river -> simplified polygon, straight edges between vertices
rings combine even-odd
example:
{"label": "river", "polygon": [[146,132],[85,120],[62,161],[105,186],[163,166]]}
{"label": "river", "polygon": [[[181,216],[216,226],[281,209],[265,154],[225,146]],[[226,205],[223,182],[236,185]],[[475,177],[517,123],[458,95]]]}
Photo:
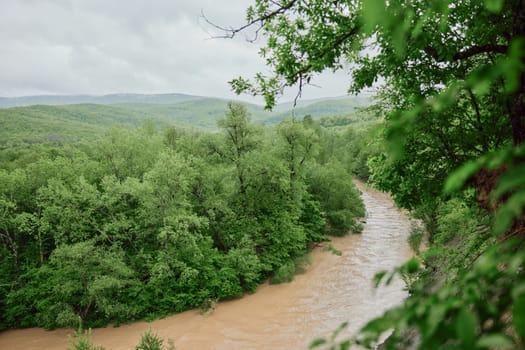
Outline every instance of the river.
{"label": "river", "polygon": [[[328,335],[342,323],[348,320],[349,326],[342,336],[347,336],[365,324],[367,320],[380,315],[386,309],[400,303],[406,297],[401,280],[396,280],[390,286],[373,289],[371,280],[377,271],[391,269],[407,260],[411,254],[407,241],[410,225],[408,218],[395,207],[389,196],[359,184],[367,210],[366,224],[361,234],[332,239],[332,245],[343,253],[340,257],[319,246],[312,253],[312,264],[304,274],[296,276],[293,282],[279,285],[261,285],[255,293],[236,300],[218,303],[217,308],[205,316],[192,310],[149,323],[139,322],[114,328],[110,327],[92,330],[94,345],[102,345],[108,350],[133,349],[140,339],[141,334],[150,329],[162,337],[173,339],[177,350],[196,349],[305,349],[315,337]],[[72,331],[63,329],[52,331],[33,328],[20,330],[11,330],[0,333],[0,350],[18,349],[31,350],[62,350],[68,347],[67,336]]]}

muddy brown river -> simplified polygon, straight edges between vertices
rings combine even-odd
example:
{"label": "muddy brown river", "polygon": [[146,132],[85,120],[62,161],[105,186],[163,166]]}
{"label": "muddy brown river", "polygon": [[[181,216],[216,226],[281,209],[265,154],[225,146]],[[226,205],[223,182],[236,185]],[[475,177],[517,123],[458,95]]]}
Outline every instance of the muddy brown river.
{"label": "muddy brown river", "polygon": [[[103,345],[107,350],[132,349],[139,342],[141,334],[150,329],[165,338],[172,338],[177,350],[195,349],[305,349],[315,337],[328,335],[342,323],[348,320],[349,326],[342,337],[351,334],[373,317],[381,314],[384,310],[401,302],[406,295],[401,281],[395,281],[392,285],[375,290],[372,286],[372,278],[377,271],[393,268],[406,260],[411,254],[407,241],[410,224],[406,216],[395,207],[388,195],[366,188],[359,184],[367,210],[366,223],[362,234],[333,239],[332,245],[343,253],[339,257],[320,246],[312,252],[312,264],[304,274],[296,276],[292,283],[277,285],[261,285],[255,293],[236,300],[219,303],[214,311],[204,316],[193,310],[149,323],[143,322],[92,330],[94,345]],[[57,349],[63,350],[68,347],[67,336],[72,330],[47,331],[35,328],[20,330],[11,330],[0,333],[0,350],[22,349],[26,350]]]}

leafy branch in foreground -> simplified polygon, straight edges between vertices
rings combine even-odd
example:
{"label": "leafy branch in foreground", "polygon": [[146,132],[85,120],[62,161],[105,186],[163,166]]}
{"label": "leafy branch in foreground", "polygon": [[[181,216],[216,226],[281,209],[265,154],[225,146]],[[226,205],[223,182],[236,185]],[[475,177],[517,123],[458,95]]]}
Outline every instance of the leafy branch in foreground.
{"label": "leafy branch in foreground", "polygon": [[[379,154],[370,159],[371,180],[382,190],[390,191],[399,205],[414,211],[423,222],[431,244],[430,255],[421,256],[425,263],[410,280],[411,295],[403,305],[370,322],[355,339],[343,343],[318,341],[314,344],[336,348],[348,348],[352,342],[371,347],[383,332],[394,329],[384,346],[389,349],[404,348],[411,339],[420,349],[487,348],[504,347],[523,348],[525,330],[523,305],[525,225],[524,153],[525,135],[525,3],[520,0],[452,1],[399,0],[323,1],[291,1],[286,11],[275,11],[281,4],[268,0],[257,0],[248,11],[251,22],[262,24],[267,43],[260,53],[274,72],[267,78],[258,73],[253,81],[241,77],[231,82],[233,91],[264,95],[269,109],[284,87],[298,85],[299,93],[315,74],[327,69],[351,68],[352,80],[349,91],[356,92],[382,81],[381,95],[389,153]],[[439,224],[443,219],[442,207],[450,200],[459,200],[479,209],[483,221],[473,227],[462,227],[445,240]],[[405,277],[415,266],[413,261],[398,269]],[[474,189],[475,197],[468,190],[460,192],[463,187]],[[406,332],[414,332],[417,336],[405,337]],[[448,264],[443,254],[451,256]],[[483,228],[490,224],[492,232]]]}

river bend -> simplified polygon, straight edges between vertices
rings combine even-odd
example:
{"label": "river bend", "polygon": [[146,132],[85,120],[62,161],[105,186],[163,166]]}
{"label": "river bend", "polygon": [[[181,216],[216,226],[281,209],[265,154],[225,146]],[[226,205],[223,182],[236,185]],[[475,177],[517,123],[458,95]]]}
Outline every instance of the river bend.
{"label": "river bend", "polygon": [[[362,234],[333,239],[332,245],[343,253],[338,256],[318,246],[312,253],[312,264],[304,274],[297,276],[292,283],[277,285],[261,285],[255,293],[236,300],[219,303],[214,311],[206,316],[192,310],[150,323],[144,322],[92,330],[94,345],[103,345],[107,350],[133,349],[140,339],[140,335],[149,328],[163,337],[173,339],[177,350],[194,349],[306,349],[311,340],[319,336],[328,335],[343,322],[348,321],[349,326],[344,336],[355,331],[373,317],[379,315],[386,309],[400,303],[406,296],[401,281],[396,281],[391,285],[374,291],[371,280],[377,271],[390,269],[404,262],[411,254],[406,240],[411,225],[405,214],[396,208],[389,196],[359,184],[367,211],[366,222]],[[34,328],[30,329],[5,331],[0,334],[0,349],[51,350],[68,348],[67,336],[71,330],[46,331]]]}

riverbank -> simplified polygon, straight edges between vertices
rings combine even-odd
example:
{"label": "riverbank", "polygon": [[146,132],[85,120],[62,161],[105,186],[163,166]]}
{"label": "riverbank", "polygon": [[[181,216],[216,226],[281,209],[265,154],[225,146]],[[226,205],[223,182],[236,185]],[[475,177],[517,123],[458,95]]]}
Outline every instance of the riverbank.
{"label": "riverbank", "polygon": [[[192,349],[305,349],[315,337],[329,334],[343,322],[349,321],[349,326],[343,336],[355,331],[371,318],[381,314],[384,310],[401,302],[406,295],[401,281],[396,281],[390,286],[375,291],[372,287],[372,277],[379,270],[389,269],[404,262],[411,254],[407,241],[410,225],[408,218],[394,206],[388,195],[359,185],[368,212],[362,234],[332,239],[332,245],[343,254],[338,256],[319,246],[312,253],[312,264],[304,274],[296,276],[292,283],[260,286],[255,293],[236,300],[219,303],[212,313],[203,316],[196,310],[189,311],[152,322],[139,322],[114,328],[93,329],[93,342],[109,350],[132,349],[139,342],[141,334],[150,329],[158,333],[160,337],[173,339],[177,350]],[[0,332],[0,349],[52,350],[67,349],[67,336],[72,330],[45,331],[33,328]]]}

